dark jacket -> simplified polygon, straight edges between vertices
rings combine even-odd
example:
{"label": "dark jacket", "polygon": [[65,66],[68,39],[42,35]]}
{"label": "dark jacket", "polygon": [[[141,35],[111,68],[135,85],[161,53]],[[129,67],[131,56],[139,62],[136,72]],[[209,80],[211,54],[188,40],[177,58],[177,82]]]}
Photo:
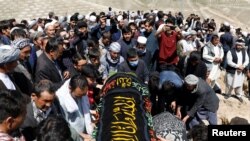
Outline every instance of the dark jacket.
{"label": "dark jacket", "polygon": [[[232,61],[237,64],[238,60],[237,53],[236,55],[236,50],[237,49],[233,48],[229,51],[231,51],[232,57]],[[236,69],[237,68],[232,67],[229,65],[227,65],[226,70],[226,72],[233,74],[235,73]],[[244,64],[245,60],[245,58],[247,54],[245,50],[243,50],[241,51],[242,55],[242,64]]]}
{"label": "dark jacket", "polygon": [[[21,131],[24,136],[26,140],[27,141],[32,141],[36,139],[37,133],[37,128],[39,123],[37,121],[34,116],[34,113],[32,103],[30,102],[26,107],[27,112],[26,115],[25,119],[23,123],[20,128],[21,128]],[[55,104],[52,105],[52,109],[49,115],[50,116],[59,115],[60,113],[59,109],[58,108],[57,104],[59,104],[58,102],[56,105],[57,100],[55,100]]]}
{"label": "dark jacket", "polygon": [[201,108],[204,108],[209,111],[212,112],[216,113],[219,107],[219,99],[215,92],[213,90],[207,83],[207,82],[200,78],[199,77],[199,81],[197,85],[197,90],[193,93],[187,93],[189,92],[185,91],[184,90],[185,94],[182,94],[179,100],[181,100],[182,106],[186,107],[190,107],[187,110],[187,115],[194,117],[195,113]]}
{"label": "dark jacket", "polygon": [[42,53],[39,57],[37,61],[35,80],[35,82],[39,82],[40,80],[47,79],[53,82],[55,89],[58,89],[64,82],[61,77],[55,65],[55,63],[54,63],[47,57],[45,53]]}
{"label": "dark jacket", "polygon": [[119,66],[118,69],[118,73],[119,71],[122,72],[134,72],[137,76],[142,82],[148,82],[149,80],[149,72],[146,65],[143,60],[139,59],[138,65],[135,67],[131,67],[128,63],[127,61],[122,62]]}
{"label": "dark jacket", "polygon": [[202,61],[198,61],[200,62],[196,65],[194,66],[190,64],[192,63],[188,63],[187,66],[185,74],[186,76],[190,74],[192,74],[198,77],[200,77],[204,80],[206,80],[207,70],[206,64]]}

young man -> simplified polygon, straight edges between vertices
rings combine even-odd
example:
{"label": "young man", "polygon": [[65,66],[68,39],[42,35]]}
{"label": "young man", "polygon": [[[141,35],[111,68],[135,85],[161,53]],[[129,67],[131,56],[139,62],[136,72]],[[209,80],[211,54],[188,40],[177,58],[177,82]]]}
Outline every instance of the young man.
{"label": "young man", "polygon": [[143,82],[147,84],[149,80],[149,72],[145,63],[143,60],[139,59],[139,57],[135,48],[129,48],[127,52],[127,57],[126,61],[125,61],[118,67],[118,71],[125,72],[132,72],[136,74],[139,79]]}
{"label": "young man", "polygon": [[10,90],[6,91],[2,90],[0,92],[0,135],[0,140],[3,141],[12,141],[14,140],[25,141],[24,137],[22,136],[18,139],[11,136],[10,134],[17,129],[18,129],[24,120],[26,113],[25,103],[23,101],[23,97],[21,97],[21,94],[16,91]]}

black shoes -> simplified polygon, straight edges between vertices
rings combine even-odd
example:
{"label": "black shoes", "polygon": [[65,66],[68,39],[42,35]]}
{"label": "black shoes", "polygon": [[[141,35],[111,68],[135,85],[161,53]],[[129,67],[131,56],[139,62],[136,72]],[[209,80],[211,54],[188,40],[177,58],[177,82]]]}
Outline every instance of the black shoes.
{"label": "black shoes", "polygon": [[243,101],[242,97],[237,97],[238,100],[242,103],[243,103]]}
{"label": "black shoes", "polygon": [[224,94],[224,98],[227,99],[228,99],[232,96],[229,94]]}

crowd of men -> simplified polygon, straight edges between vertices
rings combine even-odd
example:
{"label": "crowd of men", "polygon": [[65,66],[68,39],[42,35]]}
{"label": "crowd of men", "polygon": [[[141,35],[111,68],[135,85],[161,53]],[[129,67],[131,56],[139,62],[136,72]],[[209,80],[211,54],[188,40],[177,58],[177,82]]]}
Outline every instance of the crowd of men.
{"label": "crowd of men", "polygon": [[[69,17],[59,17],[50,11],[48,18],[38,18],[27,21],[23,19],[20,23],[13,19],[0,21],[0,126],[0,140],[10,140],[14,138],[29,141],[36,140],[41,141],[56,140],[56,134],[60,140],[63,136],[64,140],[91,140],[93,130],[98,117],[95,111],[100,100],[99,92],[108,77],[117,72],[133,72],[143,83],[147,84],[151,95],[152,109],[152,116],[168,110],[175,115],[185,123],[188,131],[205,120],[212,125],[217,125],[217,111],[219,107],[219,99],[216,93],[224,93],[226,99],[234,97],[243,102],[243,95],[250,95],[243,92],[243,84],[250,76],[249,68],[250,36],[239,28],[235,29],[227,21],[218,26],[214,19],[201,19],[198,15],[192,14],[185,18],[181,12],[173,14],[154,10],[147,12],[140,11],[134,12],[115,12],[110,8],[108,12],[92,13],[84,16],[76,13]],[[217,80],[222,76],[221,72],[225,72],[225,82],[226,90],[222,91],[220,85]],[[60,124],[61,130],[54,130]],[[60,131],[61,138],[55,133]],[[58,115],[64,117],[59,119]],[[67,123],[71,126],[66,127]],[[50,134],[55,135],[51,138]]]}

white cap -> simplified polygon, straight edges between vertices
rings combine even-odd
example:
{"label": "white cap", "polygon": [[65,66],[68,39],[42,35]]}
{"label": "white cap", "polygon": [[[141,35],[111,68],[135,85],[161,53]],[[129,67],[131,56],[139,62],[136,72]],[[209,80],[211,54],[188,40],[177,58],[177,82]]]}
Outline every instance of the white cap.
{"label": "white cap", "polygon": [[229,26],[231,25],[227,22],[222,23],[225,25],[223,26]]}
{"label": "white cap", "polygon": [[121,15],[120,14],[117,18],[118,22],[119,21],[123,20],[123,16]]}
{"label": "white cap", "polygon": [[96,22],[96,16],[92,15],[89,17],[89,21],[94,22]]}
{"label": "white cap", "polygon": [[110,44],[109,50],[115,52],[120,52],[121,48],[121,46],[118,42],[114,42]]}
{"label": "white cap", "polygon": [[81,20],[85,17],[82,15],[78,15],[77,19],[78,17],[78,20]]}
{"label": "white cap", "polygon": [[137,40],[138,43],[142,44],[146,44],[147,40],[147,38],[143,36],[139,36]]}

